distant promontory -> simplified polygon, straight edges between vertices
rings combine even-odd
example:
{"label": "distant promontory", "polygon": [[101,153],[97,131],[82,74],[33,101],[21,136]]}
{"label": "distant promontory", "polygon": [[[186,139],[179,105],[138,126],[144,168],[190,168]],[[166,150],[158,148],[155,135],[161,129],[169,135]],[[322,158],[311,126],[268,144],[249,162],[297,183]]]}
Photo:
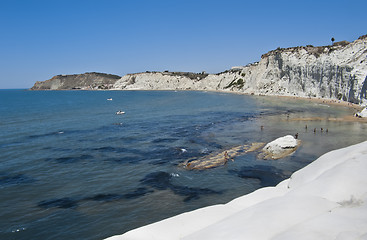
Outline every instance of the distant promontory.
{"label": "distant promontory", "polygon": [[107,74],[105,73],[90,72],[82,74],[64,75],[59,75],[55,76],[48,80],[40,82],[38,80],[30,90],[68,90],[77,89],[89,90],[112,89],[116,81],[120,79],[121,77],[117,75]]}

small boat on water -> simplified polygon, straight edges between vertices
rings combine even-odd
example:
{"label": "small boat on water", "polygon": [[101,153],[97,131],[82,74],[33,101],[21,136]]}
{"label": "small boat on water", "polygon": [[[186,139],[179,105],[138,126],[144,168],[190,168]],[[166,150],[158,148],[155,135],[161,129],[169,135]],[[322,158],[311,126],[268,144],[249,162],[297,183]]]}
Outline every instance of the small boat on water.
{"label": "small boat on water", "polygon": [[117,111],[116,114],[118,115],[122,115],[126,113],[123,111]]}
{"label": "small boat on water", "polygon": [[106,99],[109,101],[110,101],[114,100],[111,98]]}

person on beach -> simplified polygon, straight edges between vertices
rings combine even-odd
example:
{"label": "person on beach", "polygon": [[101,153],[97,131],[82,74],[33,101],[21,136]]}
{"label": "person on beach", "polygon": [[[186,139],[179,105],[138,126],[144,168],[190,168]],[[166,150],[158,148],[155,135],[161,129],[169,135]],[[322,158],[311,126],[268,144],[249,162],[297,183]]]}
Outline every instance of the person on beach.
{"label": "person on beach", "polygon": [[225,162],[227,162],[229,158],[228,155],[227,151],[225,151],[224,154]]}
{"label": "person on beach", "polygon": [[[230,158],[227,151],[225,151],[224,154],[225,161],[224,164],[228,164],[227,163]],[[235,161],[233,159],[230,160]]]}

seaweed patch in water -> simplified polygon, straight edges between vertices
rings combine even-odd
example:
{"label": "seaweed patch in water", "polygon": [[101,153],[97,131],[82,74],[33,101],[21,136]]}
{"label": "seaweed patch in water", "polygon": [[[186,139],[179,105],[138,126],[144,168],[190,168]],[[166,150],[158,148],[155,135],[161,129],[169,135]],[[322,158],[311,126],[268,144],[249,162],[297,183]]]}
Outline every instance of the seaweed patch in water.
{"label": "seaweed patch in water", "polygon": [[108,146],[104,146],[106,147],[102,147],[91,149],[99,152],[115,152],[117,153],[124,152],[127,150],[124,148],[119,148]]}
{"label": "seaweed patch in water", "polygon": [[156,139],[155,139],[151,142],[154,143],[169,143],[179,140],[178,138],[158,138]]}
{"label": "seaweed patch in water", "polygon": [[62,131],[58,131],[56,132],[52,132],[41,134],[32,135],[28,136],[28,138],[33,139],[46,137],[59,135],[65,133]]}
{"label": "seaweed patch in water", "polygon": [[80,199],[75,199],[67,197],[58,199],[45,200],[41,201],[37,204],[37,206],[45,209],[54,208],[61,208],[63,209],[72,208],[74,209],[78,207],[80,201],[86,201],[107,202],[118,201],[124,199],[135,199],[142,196],[146,195],[147,193],[151,193],[154,191],[144,188],[139,188],[133,191],[122,195],[113,193],[111,194],[97,194],[93,196]]}
{"label": "seaweed patch in water", "polygon": [[51,161],[56,161],[58,163],[63,163],[65,164],[78,162],[78,161],[91,159],[94,157],[92,156],[87,154],[83,154],[79,156],[71,156],[55,158],[50,158],[46,160]]}
{"label": "seaweed patch in water", "polygon": [[161,171],[157,172],[154,172],[147,175],[141,180],[140,181],[142,184],[147,185],[154,188],[158,190],[164,190],[169,189],[174,193],[181,196],[187,197],[183,200],[186,202],[191,200],[200,198],[200,195],[217,194],[221,194],[222,192],[215,191],[207,188],[195,188],[184,186],[175,185],[170,182],[172,175],[168,173]]}
{"label": "seaweed patch in water", "polygon": [[65,209],[70,208],[74,208],[78,206],[78,201],[67,197],[65,198],[56,199],[46,200],[42,201],[37,204],[39,207],[47,209],[52,208],[61,208]]}
{"label": "seaweed patch in water", "polygon": [[200,195],[217,194],[221,194],[222,192],[215,191],[207,188],[195,188],[183,186],[173,185],[171,183],[170,188],[175,194],[183,196],[187,196],[186,197],[184,200],[184,202],[186,202],[195,199],[199,199],[200,197]]}
{"label": "seaweed patch in water", "polygon": [[97,194],[97,195],[90,197],[82,199],[85,200],[90,200],[97,201],[108,202],[122,199],[123,196],[118,194]]}
{"label": "seaweed patch in water", "polygon": [[[0,185],[3,186],[15,185],[22,184],[27,184],[35,182],[36,180],[23,174],[10,175],[6,175],[2,174],[0,176]],[[4,176],[1,176],[2,175]]]}
{"label": "seaweed patch in water", "polygon": [[134,191],[123,195],[124,198],[129,199],[134,199],[145,195],[149,193],[151,193],[154,191],[150,190],[149,190],[145,188],[139,188],[135,190]]}
{"label": "seaweed patch in water", "polygon": [[158,190],[165,190],[169,187],[171,183],[170,184],[171,175],[168,173],[161,171],[157,172],[150,173],[147,175],[142,179],[140,181],[142,184],[147,185],[154,188]]}
{"label": "seaweed patch in water", "polygon": [[137,157],[134,157],[130,156],[132,157],[127,157],[111,158],[106,159],[103,161],[110,162],[114,162],[120,164],[128,163],[129,164],[135,164],[139,162],[140,160],[140,158],[136,156]]}
{"label": "seaweed patch in water", "polygon": [[229,172],[237,175],[242,178],[249,178],[256,179],[260,180],[260,183],[262,187],[274,186],[276,185],[283,180],[287,179],[290,176],[286,176],[281,170],[271,166],[259,165],[254,165],[256,166],[251,166],[243,167],[239,170],[229,170]]}

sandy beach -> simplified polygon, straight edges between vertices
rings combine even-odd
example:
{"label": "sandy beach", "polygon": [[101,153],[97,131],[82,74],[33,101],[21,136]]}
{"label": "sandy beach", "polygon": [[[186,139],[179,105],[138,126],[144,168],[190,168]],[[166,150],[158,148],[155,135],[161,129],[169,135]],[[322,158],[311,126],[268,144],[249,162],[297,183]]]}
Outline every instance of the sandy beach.
{"label": "sandy beach", "polygon": [[[357,104],[351,103],[349,102],[332,99],[312,98],[295,97],[285,96],[274,96],[277,98],[282,98],[298,100],[302,100],[315,103],[328,105],[331,106],[344,107],[352,109],[356,113],[362,110],[364,108],[363,107]],[[361,118],[357,117],[354,115],[345,115],[341,117],[335,117],[323,118],[319,117],[307,118],[291,118],[288,120],[293,121],[326,121],[347,122],[363,122],[367,123],[367,119],[365,118]]]}

